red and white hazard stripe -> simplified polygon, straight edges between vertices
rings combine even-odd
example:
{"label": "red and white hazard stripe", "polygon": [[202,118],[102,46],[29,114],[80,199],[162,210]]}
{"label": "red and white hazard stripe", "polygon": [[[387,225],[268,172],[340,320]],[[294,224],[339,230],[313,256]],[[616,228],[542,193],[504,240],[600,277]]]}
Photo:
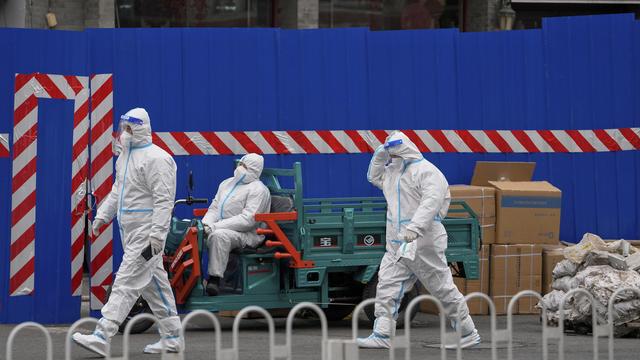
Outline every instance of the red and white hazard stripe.
{"label": "red and white hazard stripe", "polygon": [[[113,79],[111,74],[91,75],[91,102],[92,106],[91,115],[92,122],[91,131],[91,188],[96,200],[96,206],[100,205],[110,191],[113,183],[113,167],[112,140],[113,118]],[[90,306],[92,310],[99,310],[106,302],[106,288],[112,282],[113,250],[112,244],[113,234],[113,224],[109,223],[97,237],[93,238],[91,246],[91,302]]]}
{"label": "red and white hazard stripe", "polygon": [[34,289],[36,199],[38,98],[74,100],[74,122],[72,155],[71,222],[71,290],[73,295],[80,295],[80,286],[82,278],[82,268],[84,233],[84,221],[88,148],[88,77],[44,74],[16,74],[15,79],[12,184],[11,240],[10,251],[10,296],[31,294]]}
{"label": "red and white hazard stripe", "polygon": [[9,135],[5,133],[0,133],[0,158],[9,157]]}
{"label": "red and white hazard stripe", "polygon": [[[614,129],[580,130],[402,130],[416,145],[422,153],[572,153],[640,150],[640,128],[620,128]],[[311,154],[362,153],[371,152],[385,140],[392,131],[386,130],[319,130],[317,131],[257,131],[235,132],[162,132],[154,133],[154,142],[158,145],[174,155],[232,155],[249,153],[274,154]]]}
{"label": "red and white hazard stripe", "polygon": [[71,213],[72,239],[71,256],[72,261],[71,268],[71,291],[73,296],[80,296],[83,272],[86,202],[88,166],[89,122],[89,90],[88,77],[67,77],[70,84],[75,94],[74,111],[73,147],[72,156],[72,186]]}

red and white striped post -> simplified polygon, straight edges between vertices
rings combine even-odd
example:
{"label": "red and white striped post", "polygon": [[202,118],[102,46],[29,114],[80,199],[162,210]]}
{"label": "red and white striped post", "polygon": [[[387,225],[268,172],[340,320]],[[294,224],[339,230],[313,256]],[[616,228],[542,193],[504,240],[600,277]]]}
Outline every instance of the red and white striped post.
{"label": "red and white striped post", "polygon": [[[91,116],[92,121],[91,132],[91,187],[97,206],[99,206],[111,190],[113,182],[113,163],[112,144],[113,122],[113,79],[112,74],[91,75],[91,103],[92,107]],[[90,306],[91,310],[99,310],[106,302],[106,288],[112,283],[113,251],[113,223],[109,223],[98,236],[92,239],[91,250],[90,278],[91,300]]]}
{"label": "red and white striped post", "polygon": [[37,73],[33,74],[15,74],[13,155],[12,170],[12,199],[9,291],[11,296],[28,295],[34,291],[36,197],[38,98],[74,100],[73,133],[71,188],[71,289],[72,295],[80,295],[81,288],[84,241],[84,223],[88,152],[88,130],[89,126],[88,111],[88,78],[81,76],[68,76]]}

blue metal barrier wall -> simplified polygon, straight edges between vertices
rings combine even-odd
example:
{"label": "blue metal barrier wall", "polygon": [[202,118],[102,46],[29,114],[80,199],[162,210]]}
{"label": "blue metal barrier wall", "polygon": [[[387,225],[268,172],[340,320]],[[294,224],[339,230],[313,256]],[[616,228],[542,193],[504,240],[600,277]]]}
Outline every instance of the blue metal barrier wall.
{"label": "blue metal barrier wall", "polygon": [[[0,159],[0,254],[0,322],[17,322],[33,319],[45,323],[73,322],[80,315],[80,297],[71,297],[70,282],[70,227],[71,161],[74,102],[68,100],[38,99],[38,139],[36,195],[37,201],[36,215],[35,268],[35,292],[29,296],[8,296],[10,256],[9,247],[11,236],[11,158]],[[32,30],[0,29],[0,48],[5,52],[0,59],[0,133],[10,133],[10,145],[13,141],[14,74],[40,72],[44,73],[86,75],[88,61],[85,47],[86,35],[78,32],[53,32]]]}
{"label": "blue metal barrier wall", "polygon": [[[640,24],[630,15],[605,16],[549,19],[540,30],[481,33],[459,33],[455,30],[383,32],[370,32],[364,29],[342,29],[303,31],[266,29],[95,29],[80,33],[21,30],[0,30],[0,43],[11,52],[0,59],[0,115],[0,132],[11,132],[13,72],[38,72],[84,74],[114,73],[114,113],[116,117],[136,105],[148,108],[155,131],[307,130],[330,129],[590,129],[640,126]],[[469,182],[476,160],[537,161],[535,179],[550,181],[563,191],[561,239],[575,242],[586,230],[606,237],[640,238],[640,193],[637,185],[640,178],[640,153],[631,151],[612,153],[566,154],[426,154],[427,158],[441,168],[452,184]],[[78,316],[77,299],[69,299],[66,283],[54,283],[68,278],[68,224],[55,217],[57,209],[47,209],[46,216],[38,215],[38,254],[60,254],[37,258],[37,288],[52,294],[49,302],[38,296],[7,298],[8,248],[10,213],[10,181],[7,176],[0,178],[0,230],[1,298],[0,322],[33,319],[60,323]],[[336,155],[266,155],[266,166],[288,166],[295,161],[302,161],[306,196],[357,196],[380,195],[365,179],[370,154]],[[53,124],[42,121],[40,148],[57,149],[39,157],[38,202],[67,204],[69,189],[66,167],[61,169],[60,183],[41,184],[42,171],[50,171],[53,161],[68,162],[70,123]],[[179,169],[178,197],[186,194],[186,173],[192,169],[196,176],[196,196],[212,197],[220,181],[232,174],[232,156],[176,157]],[[40,108],[44,115],[57,116],[70,110],[53,102]],[[10,159],[0,159],[2,174],[10,174]],[[178,209],[179,216],[189,216],[187,209]],[[55,306],[73,300],[74,306]]]}
{"label": "blue metal barrier wall", "polygon": [[[541,30],[461,34],[454,30],[386,32],[372,32],[362,29],[299,31],[237,29],[125,30],[121,31],[99,30],[89,31],[92,73],[111,72],[115,74],[115,114],[141,104],[150,110],[155,131],[346,129],[587,129],[637,126],[640,122],[638,105],[640,98],[638,33],[640,26],[630,15],[549,19]],[[541,154],[521,155],[450,154],[426,155],[446,173],[450,183],[468,183],[476,160],[520,160],[537,161],[535,179],[548,180],[563,190],[562,240],[575,241],[587,230],[608,237],[639,238],[637,199],[638,152],[590,154]],[[286,166],[297,159],[303,161],[306,194],[310,196],[362,196],[379,194],[364,178],[370,155],[267,156],[268,166]],[[188,168],[196,172],[198,195],[211,196],[222,179],[231,174],[231,161],[227,156],[178,158],[182,181]]]}

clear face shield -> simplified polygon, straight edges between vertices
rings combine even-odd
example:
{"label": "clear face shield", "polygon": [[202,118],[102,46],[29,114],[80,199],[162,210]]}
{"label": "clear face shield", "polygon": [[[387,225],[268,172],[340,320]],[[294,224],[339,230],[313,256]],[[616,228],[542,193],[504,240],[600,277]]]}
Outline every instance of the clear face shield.
{"label": "clear face shield", "polygon": [[394,148],[403,143],[402,139],[397,139],[386,142],[384,145],[384,149],[389,153],[391,157],[395,158],[399,156],[396,155],[393,155],[394,151],[393,153]]}
{"label": "clear face shield", "polygon": [[128,145],[129,141],[128,140],[132,135],[132,126],[140,126],[144,123],[142,120],[131,116],[125,115],[121,115],[119,123],[117,130],[114,134],[113,145],[113,150],[114,154],[119,155],[124,147]]}

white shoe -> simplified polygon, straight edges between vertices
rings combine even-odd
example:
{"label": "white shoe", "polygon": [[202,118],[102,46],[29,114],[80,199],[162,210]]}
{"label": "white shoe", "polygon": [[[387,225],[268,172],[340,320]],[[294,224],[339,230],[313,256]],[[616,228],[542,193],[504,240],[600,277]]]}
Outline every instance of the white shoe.
{"label": "white shoe", "polygon": [[86,349],[104,357],[106,357],[108,344],[105,339],[95,334],[87,335],[81,334],[77,332],[72,335],[73,341],[77,344]]}
{"label": "white shoe", "polygon": [[[472,332],[465,336],[460,339],[460,347],[463,349],[471,347],[476,345],[481,342],[481,338],[479,334],[475,328]],[[458,346],[457,341],[445,341],[444,348],[449,349],[457,349]]]}
{"label": "white shoe", "polygon": [[374,333],[372,333],[369,337],[365,338],[359,338],[356,340],[357,344],[360,348],[371,348],[386,349],[390,348],[390,337],[381,335]]}
{"label": "white shoe", "polygon": [[[184,341],[182,337],[170,337],[164,339],[164,344],[167,353],[178,353],[182,351],[184,347]],[[144,348],[143,352],[147,354],[158,354],[162,353],[163,345],[161,339],[159,341],[153,344],[148,345]]]}

